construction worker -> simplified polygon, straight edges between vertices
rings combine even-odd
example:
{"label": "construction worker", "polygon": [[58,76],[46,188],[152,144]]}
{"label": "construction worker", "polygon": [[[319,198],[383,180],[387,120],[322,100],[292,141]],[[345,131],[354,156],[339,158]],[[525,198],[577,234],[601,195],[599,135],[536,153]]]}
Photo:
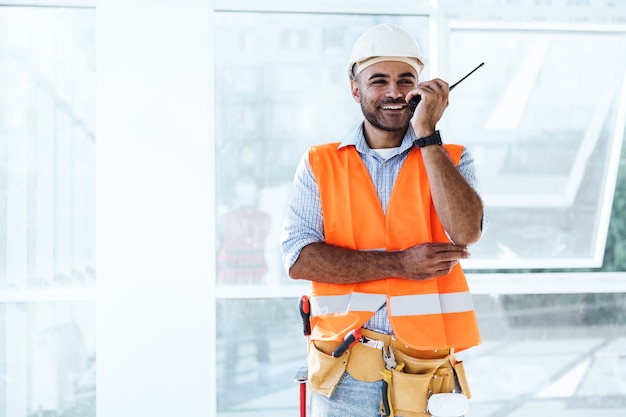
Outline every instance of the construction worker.
{"label": "construction worker", "polygon": [[365,32],[354,45],[348,67],[352,97],[361,107],[365,120],[340,142],[310,147],[298,165],[283,227],[281,250],[285,266],[291,278],[311,281],[311,333],[308,346],[308,382],[312,392],[310,412],[313,417],[373,417],[381,414],[407,417],[436,415],[433,409],[442,405],[445,415],[461,415],[464,411],[458,400],[470,398],[462,362],[456,361],[453,353],[481,343],[469,288],[458,260],[469,258],[468,246],[478,241],[483,231],[483,203],[475,190],[476,180],[473,159],[463,145],[443,145],[437,125],[448,104],[449,85],[441,79],[418,80],[426,61],[412,34],[394,25],[384,23]]}

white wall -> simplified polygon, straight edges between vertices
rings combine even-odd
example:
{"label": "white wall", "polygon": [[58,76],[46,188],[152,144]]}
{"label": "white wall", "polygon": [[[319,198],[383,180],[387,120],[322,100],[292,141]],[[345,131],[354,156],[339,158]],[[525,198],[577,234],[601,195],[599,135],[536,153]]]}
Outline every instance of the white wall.
{"label": "white wall", "polygon": [[212,29],[210,24],[213,2],[206,0],[108,0],[97,3],[98,116],[97,157],[97,199],[98,337],[97,413],[101,417],[148,416],[215,416],[214,348],[213,249],[213,100]]}

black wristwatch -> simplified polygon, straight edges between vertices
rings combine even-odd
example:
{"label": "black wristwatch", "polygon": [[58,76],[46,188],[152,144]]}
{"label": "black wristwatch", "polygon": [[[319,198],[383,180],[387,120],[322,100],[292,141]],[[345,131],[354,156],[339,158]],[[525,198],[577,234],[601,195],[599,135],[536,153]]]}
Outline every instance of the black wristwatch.
{"label": "black wristwatch", "polygon": [[441,138],[440,133],[437,129],[434,133],[429,136],[422,138],[418,139],[414,142],[416,147],[423,147],[431,145],[442,145],[442,141]]}

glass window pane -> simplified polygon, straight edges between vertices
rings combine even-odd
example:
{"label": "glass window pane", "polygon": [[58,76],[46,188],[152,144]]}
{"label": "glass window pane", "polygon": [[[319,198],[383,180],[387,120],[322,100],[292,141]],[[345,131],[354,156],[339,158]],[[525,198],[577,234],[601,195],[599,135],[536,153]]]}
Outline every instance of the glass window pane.
{"label": "glass window pane", "polygon": [[457,355],[464,363],[470,382],[472,394],[470,410],[472,416],[542,416],[603,415],[609,417],[622,416],[625,410],[626,391],[622,380],[626,367],[623,355],[626,350],[626,339],[623,335],[626,324],[626,294],[559,294],[491,295],[474,296],[474,302],[478,313],[484,344]]}
{"label": "glass window pane", "polygon": [[222,299],[217,301],[217,311],[218,317],[216,370],[218,411],[227,415],[234,412],[250,412],[271,409],[294,410],[298,404],[298,389],[293,381],[297,368],[306,365],[306,341],[300,325],[301,321],[297,308],[297,304],[292,298],[262,298],[260,299]]}
{"label": "glass window pane", "polygon": [[[218,213],[217,228],[219,246],[217,278],[222,294],[232,295],[233,299],[218,300],[218,412],[223,413],[256,410],[264,407],[258,403],[273,402],[271,416],[278,409],[294,410],[298,405],[298,387],[292,381],[297,369],[305,364],[306,348],[296,304],[293,299],[265,298],[278,296],[271,288],[296,284],[286,275],[280,259],[280,228],[296,165],[309,145],[338,140],[362,120],[360,108],[351,97],[347,68],[347,62],[353,43],[364,30],[379,23],[392,22],[413,31],[428,57],[428,21],[426,17],[412,16],[280,13],[235,13],[221,12],[215,14],[216,58],[216,178]],[[239,298],[247,285],[257,285],[260,291],[251,291],[255,299]],[[303,293],[307,291],[306,283],[300,283]]]}
{"label": "glass window pane", "polygon": [[95,302],[70,302],[36,303],[0,303],[0,342],[3,346],[0,365],[0,410],[4,416],[22,417],[40,415],[55,415],[73,417],[84,417],[95,416],[96,377],[95,336]]}
{"label": "glass window pane", "polygon": [[622,34],[519,30],[459,30],[451,30],[449,58],[452,72],[462,74],[481,61],[487,62],[483,68],[453,91],[449,112],[448,140],[467,144],[476,159],[481,181],[481,192],[490,212],[492,221],[482,241],[473,249],[473,259],[466,265],[477,268],[558,268],[597,267],[601,264],[623,136],[623,127],[618,124],[626,110],[618,106],[624,95],[624,71],[626,67],[626,46]]}
{"label": "glass window pane", "polygon": [[[338,140],[361,121],[360,108],[351,97],[347,72],[347,62],[353,43],[364,30],[378,23],[394,22],[413,31],[428,57],[427,22],[425,17],[403,16],[257,13],[234,13],[223,12],[215,14],[216,57],[216,177],[218,213],[217,227],[220,246],[218,257],[223,269],[217,273],[222,284],[256,283],[269,285],[290,284],[280,260],[278,247],[281,222],[296,165],[307,147],[313,144]],[[233,267],[241,268],[239,272],[233,271]]]}
{"label": "glass window pane", "polygon": [[33,415],[95,416],[95,303],[93,295],[95,284],[95,10],[86,8],[22,7],[0,7],[0,160],[0,415],[19,417]]}
{"label": "glass window pane", "polygon": [[[216,13],[216,132],[217,236],[222,245],[218,250],[218,312],[217,397],[219,414],[294,415],[298,406],[298,385],[293,382],[297,369],[305,364],[306,349],[295,294],[307,292],[306,282],[297,285],[286,276],[280,263],[278,245],[281,220],[295,165],[308,145],[337,140],[362,119],[349,94],[345,63],[354,39],[366,28],[381,21],[393,21],[412,29],[429,57],[427,17],[336,14],[276,13],[270,5],[265,13]],[[473,249],[469,268],[582,267],[596,265],[601,261],[623,135],[620,106],[626,57],[622,34],[555,30],[528,31],[517,28],[490,30],[451,29],[439,27],[442,38],[435,40],[441,62],[433,62],[435,68],[446,68],[453,83],[482,61],[487,65],[453,91],[445,122],[445,140],[467,144],[476,159],[481,190],[489,207],[491,223],[484,240]],[[624,390],[620,380],[623,368],[625,310],[622,286],[613,293],[585,293],[559,294],[561,287],[579,283],[577,276],[563,275],[553,282],[545,274],[528,277],[501,274],[497,287],[485,285],[473,294],[484,343],[457,356],[466,361],[473,397],[469,411],[474,416],[565,415],[598,410],[609,417],[623,414]],[[598,389],[607,378],[612,387]],[[591,100],[580,100],[581,95],[593,95]]]}

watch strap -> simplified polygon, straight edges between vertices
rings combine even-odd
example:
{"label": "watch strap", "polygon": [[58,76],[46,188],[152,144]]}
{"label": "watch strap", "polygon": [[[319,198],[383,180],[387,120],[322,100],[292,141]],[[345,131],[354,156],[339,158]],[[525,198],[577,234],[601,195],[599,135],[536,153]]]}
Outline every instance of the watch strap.
{"label": "watch strap", "polygon": [[442,141],[441,138],[440,133],[437,129],[434,133],[426,137],[418,139],[414,142],[416,147],[423,147],[431,145],[442,145]]}

